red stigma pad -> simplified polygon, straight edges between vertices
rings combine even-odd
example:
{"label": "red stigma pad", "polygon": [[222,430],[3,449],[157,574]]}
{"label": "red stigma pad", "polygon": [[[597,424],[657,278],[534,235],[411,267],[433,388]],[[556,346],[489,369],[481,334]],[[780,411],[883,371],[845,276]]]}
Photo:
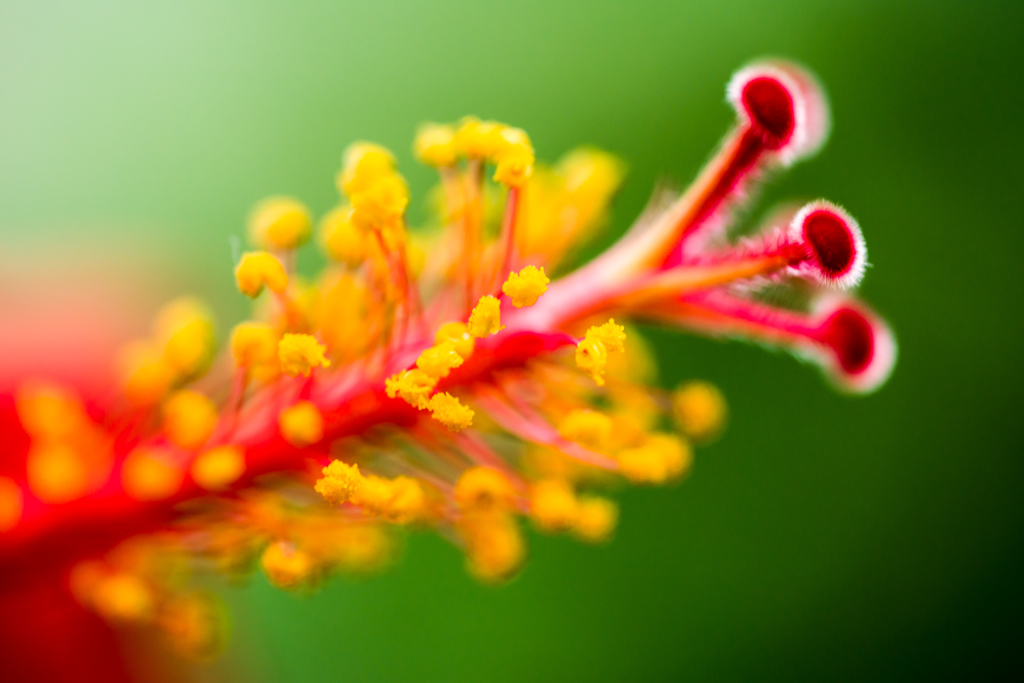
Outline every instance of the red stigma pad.
{"label": "red stigma pad", "polygon": [[771,149],[778,149],[785,145],[791,138],[796,125],[796,119],[793,98],[784,85],[777,79],[766,76],[753,78],[744,86],[742,92],[742,102],[753,124],[764,132],[764,144]]}
{"label": "red stigma pad", "polygon": [[875,333],[869,320],[859,312],[850,308],[841,308],[830,315],[821,328],[820,340],[833,350],[843,371],[852,375],[862,372],[869,366],[875,355]]}
{"label": "red stigma pad", "polygon": [[848,272],[855,260],[856,248],[854,237],[845,221],[839,216],[829,211],[822,210],[814,212],[805,219],[803,227],[804,238],[825,275],[831,278],[839,278]]}

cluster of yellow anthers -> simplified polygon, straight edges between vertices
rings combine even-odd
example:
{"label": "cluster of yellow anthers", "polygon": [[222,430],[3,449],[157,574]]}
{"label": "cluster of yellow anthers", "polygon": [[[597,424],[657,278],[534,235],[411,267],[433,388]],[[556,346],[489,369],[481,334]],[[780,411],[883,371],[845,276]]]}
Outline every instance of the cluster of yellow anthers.
{"label": "cluster of yellow anthers", "polygon": [[[121,510],[128,540],[101,558],[78,563],[71,580],[81,601],[112,621],[156,624],[180,650],[205,657],[220,640],[218,608],[205,596],[181,590],[181,566],[201,560],[233,575],[257,563],[276,586],[292,589],[310,587],[335,570],[367,572],[390,558],[392,541],[383,523],[442,528],[464,548],[472,572],[486,581],[514,575],[526,552],[517,516],[526,516],[543,532],[568,532],[591,543],[608,539],[618,519],[615,504],[592,493],[621,476],[635,483],[661,484],[683,476],[692,459],[687,441],[656,429],[669,413],[693,440],[710,439],[724,422],[725,406],[716,389],[698,382],[671,395],[641,386],[653,373],[641,339],[621,325],[582,317],[563,331],[552,324],[530,333],[558,342],[538,350],[514,338],[525,326],[499,333],[543,299],[554,271],[574,246],[600,226],[623,171],[617,159],[594,149],[575,150],[554,167],[536,166],[531,142],[522,130],[470,118],[456,126],[424,125],[413,144],[418,159],[439,170],[437,225],[409,233],[404,221],[409,191],[389,150],[360,142],[347,148],[336,183],[344,201],[319,220],[319,241],[330,262],[315,283],[297,274],[297,252],[314,234],[312,213],[297,200],[277,196],[257,204],[249,218],[248,238],[254,249],[241,255],[235,269],[237,287],[256,302],[253,317],[232,329],[225,363],[216,358],[215,328],[209,309],[193,298],[178,299],[160,313],[149,338],[129,344],[119,360],[125,401],[119,430],[99,426],[73,392],[51,385],[27,385],[18,396],[18,414],[33,443],[27,459],[27,489],[43,503],[81,502],[84,511],[93,493],[105,511]],[[21,488],[0,476],[0,530],[17,528],[22,515]],[[575,343],[575,355],[544,353],[563,345]],[[256,477],[284,471],[293,476],[267,482]],[[195,498],[184,519],[174,506]],[[489,163],[495,168],[491,185],[483,171]],[[308,482],[324,500],[310,499]]]}

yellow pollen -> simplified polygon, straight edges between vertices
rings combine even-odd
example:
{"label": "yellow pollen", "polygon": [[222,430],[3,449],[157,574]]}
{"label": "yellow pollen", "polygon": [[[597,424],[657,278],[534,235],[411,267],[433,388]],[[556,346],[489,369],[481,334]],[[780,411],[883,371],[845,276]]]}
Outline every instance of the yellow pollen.
{"label": "yellow pollen", "polygon": [[[578,200],[585,199],[587,203],[599,203],[603,206],[607,199],[620,185],[624,174],[624,163],[613,155],[595,148],[585,147],[571,151],[558,162],[558,169],[565,180],[565,189]],[[594,210],[587,213],[596,213]]]}
{"label": "yellow pollen", "polygon": [[87,421],[84,409],[78,397],[71,391],[58,385],[44,382],[28,382],[19,387],[16,396],[16,408],[19,420],[28,434],[36,438],[59,439],[69,436],[81,428]]}
{"label": "yellow pollen", "polygon": [[232,332],[230,346],[236,365],[247,368],[260,364],[270,363],[275,360],[278,346],[278,333],[273,327],[267,324],[255,322],[243,322],[236,326]]}
{"label": "yellow pollen", "polygon": [[501,133],[504,128],[500,123],[489,121],[481,121],[475,117],[466,117],[461,120],[455,135],[455,145],[460,155],[472,159],[482,159],[493,158],[503,145]]}
{"label": "yellow pollen", "polygon": [[242,293],[251,298],[257,297],[263,290],[264,286],[276,293],[283,293],[287,287],[289,278],[283,265],[277,257],[265,251],[249,252],[243,254],[235,270],[236,285]]}
{"label": "yellow pollen", "polygon": [[471,313],[468,322],[469,333],[476,338],[482,338],[498,332],[504,328],[500,322],[500,302],[493,296],[487,295],[482,297]]}
{"label": "yellow pollen", "polygon": [[130,402],[142,406],[152,405],[160,401],[169,389],[175,377],[174,369],[166,360],[160,349],[148,341],[138,341],[127,345],[121,351],[118,358],[118,364],[122,381],[123,392]]}
{"label": "yellow pollen", "polygon": [[372,475],[365,477],[357,491],[352,494],[351,502],[368,510],[379,514],[393,523],[406,524],[427,519],[429,515],[428,501],[422,486],[418,480],[408,477],[400,476],[390,480]]}
{"label": "yellow pollen", "polygon": [[603,498],[587,496],[579,499],[576,518],[573,530],[574,534],[583,540],[594,543],[605,542],[614,530],[618,519],[618,507],[612,502]]}
{"label": "yellow pollen", "polygon": [[337,178],[339,191],[349,196],[364,190],[379,179],[394,172],[395,162],[394,157],[390,151],[376,144],[365,142],[357,142],[350,145],[344,152],[342,162],[343,166]]}
{"label": "yellow pollen", "polygon": [[418,160],[427,165],[435,167],[446,167],[456,164],[458,151],[455,142],[455,131],[452,126],[428,123],[422,125],[417,132],[413,146],[414,154]]}
{"label": "yellow pollen", "polygon": [[40,444],[33,447],[26,460],[28,486],[34,495],[44,502],[53,504],[67,502],[79,498],[86,492],[89,482],[89,474],[87,465],[81,454],[69,445],[57,442]]}
{"label": "yellow pollen", "polygon": [[211,435],[216,425],[217,413],[214,403],[204,395],[194,390],[181,390],[171,395],[163,406],[164,425],[168,438],[174,443],[182,448],[191,449],[201,446]]}
{"label": "yellow pollen", "polygon": [[364,476],[357,491],[352,494],[350,502],[373,512],[380,512],[393,496],[392,481],[372,474]]}
{"label": "yellow pollen", "polygon": [[608,322],[598,326],[591,327],[587,332],[586,336],[600,340],[609,353],[623,352],[624,348],[624,342],[626,338],[624,326],[615,324],[614,319],[610,319]]}
{"label": "yellow pollen", "polygon": [[454,344],[450,342],[442,342],[423,351],[416,362],[417,367],[429,376],[436,378],[446,377],[452,369],[461,366],[464,359],[456,352]]}
{"label": "yellow pollen", "polygon": [[220,490],[230,485],[239,479],[245,471],[245,454],[241,447],[233,445],[224,445],[206,451],[197,456],[192,465],[190,471],[192,478],[201,488],[212,491]]}
{"label": "yellow pollen", "polygon": [[564,480],[547,480],[535,483],[531,490],[530,511],[532,519],[540,529],[550,532],[566,531],[575,525],[578,514],[578,501],[572,488]]}
{"label": "yellow pollen", "polygon": [[183,470],[169,459],[168,455],[154,449],[140,448],[129,454],[124,461],[121,470],[121,481],[126,493],[132,498],[142,501],[160,500],[170,497],[179,490],[184,476]]}
{"label": "yellow pollen", "polygon": [[20,521],[23,509],[23,494],[21,489],[13,479],[0,476],[0,534],[13,529]]}
{"label": "yellow pollen", "polygon": [[357,192],[350,194],[349,197],[353,210],[352,220],[356,226],[365,229],[375,228],[391,230],[385,233],[385,242],[392,242],[388,248],[396,246],[395,242],[404,241],[404,233],[399,228],[401,220],[409,200],[409,190],[402,176],[396,173],[390,173],[380,177]]}
{"label": "yellow pollen", "polygon": [[181,376],[190,377],[200,374],[205,371],[213,357],[216,347],[213,318],[208,308],[199,300],[189,297],[184,297],[171,302],[162,308],[156,319],[154,327],[156,341],[163,347],[164,360]]}
{"label": "yellow pollen", "polygon": [[640,446],[623,450],[617,456],[621,473],[634,483],[661,484],[680,477],[688,470],[692,462],[692,454],[688,445],[677,437],[666,434],[653,434]]}
{"label": "yellow pollen", "polygon": [[672,398],[674,418],[679,427],[687,436],[696,441],[703,442],[712,439],[720,433],[724,426],[727,418],[727,405],[721,392],[714,386],[706,382],[694,381],[683,385],[675,391]]}
{"label": "yellow pollen", "polygon": [[349,465],[340,460],[335,460],[321,470],[323,475],[316,483],[314,488],[330,505],[339,505],[352,499],[355,494],[359,492],[365,481],[364,477],[360,474],[358,465]]}
{"label": "yellow pollen", "polygon": [[300,586],[311,574],[313,567],[310,557],[302,551],[295,548],[293,544],[281,541],[268,545],[261,558],[261,565],[268,579],[276,586],[283,589],[294,589]]}
{"label": "yellow pollen", "polygon": [[473,410],[461,403],[459,399],[448,393],[439,393],[432,396],[428,404],[432,418],[442,423],[451,431],[460,431],[471,426],[474,414]]}
{"label": "yellow pollen", "polygon": [[294,249],[302,245],[309,239],[311,228],[311,217],[307,208],[297,200],[287,197],[271,197],[258,202],[250,214],[248,224],[248,235],[253,244],[264,249],[287,250]]}
{"label": "yellow pollen", "polygon": [[321,219],[319,231],[321,243],[324,249],[333,260],[351,267],[356,267],[366,259],[368,252],[368,237],[352,223],[353,209],[347,205],[333,209]]}
{"label": "yellow pollen", "polygon": [[155,599],[151,589],[136,575],[120,572],[101,578],[93,588],[91,599],[96,610],[108,620],[126,622],[135,622],[148,621],[153,615],[155,608]]}
{"label": "yellow pollen", "polygon": [[604,386],[608,363],[608,353],[613,352],[620,352],[624,350],[625,332],[623,326],[615,324],[613,319],[607,323],[589,328],[584,338],[577,346],[575,357],[577,366],[589,374],[599,386]]}
{"label": "yellow pollen", "polygon": [[364,573],[379,569],[389,558],[392,548],[392,544],[388,535],[378,525],[362,524],[346,526],[335,537],[338,541],[338,546],[335,552],[336,562],[343,568],[349,571]]}
{"label": "yellow pollen", "polygon": [[435,344],[439,344],[443,342],[450,342],[454,347],[456,353],[464,360],[469,359],[472,355],[475,348],[475,339],[469,332],[469,328],[465,323],[457,322],[450,322],[441,326],[438,330],[435,336]]}
{"label": "yellow pollen", "polygon": [[428,512],[427,497],[419,481],[410,477],[400,476],[391,481],[391,496],[381,510],[382,515],[391,522],[405,524],[426,519]]}
{"label": "yellow pollen", "polygon": [[322,440],[324,422],[321,414],[314,403],[307,401],[301,401],[281,412],[279,419],[279,426],[282,436],[289,444],[301,448]]}
{"label": "yellow pollen", "polygon": [[509,297],[515,307],[532,306],[542,294],[546,292],[550,279],[546,276],[543,266],[539,269],[531,265],[525,267],[518,273],[512,272],[502,287],[502,291]]}
{"label": "yellow pollen", "polygon": [[514,487],[506,475],[495,469],[483,467],[474,467],[466,470],[461,474],[456,484],[454,493],[456,502],[463,512],[482,512],[494,510],[510,510],[514,508],[516,495]]}
{"label": "yellow pollen", "polygon": [[527,134],[522,130],[515,128],[505,128],[500,132],[498,147],[495,151],[494,158],[496,165],[494,180],[509,187],[520,187],[526,184],[532,174],[535,161],[534,150]]}
{"label": "yellow pollen", "polygon": [[[374,343],[375,338],[369,328],[374,328],[375,318],[382,310],[372,304],[373,296],[363,281],[351,273],[331,271],[322,278],[320,299],[314,310],[314,327],[318,328],[320,336],[331,350],[333,356],[343,362],[359,357],[366,348]],[[353,329],[366,332],[353,335]]]}
{"label": "yellow pollen", "polygon": [[578,443],[589,449],[601,451],[607,448],[612,435],[613,423],[612,419],[606,415],[593,410],[585,409],[576,409],[569,412],[561,421],[558,428],[560,433],[564,438]]}
{"label": "yellow pollen", "polygon": [[490,513],[473,515],[462,521],[461,531],[466,543],[467,558],[470,571],[481,580],[495,582],[510,578],[520,567],[525,556],[525,545],[515,519],[511,514],[500,511]]}
{"label": "yellow pollen", "polygon": [[310,335],[300,334],[285,334],[280,341],[278,347],[278,353],[282,371],[293,377],[300,375],[309,376],[312,369],[318,367],[329,367],[331,362],[324,357],[325,347],[317,342],[315,338]]}
{"label": "yellow pollen", "polygon": [[386,393],[391,398],[399,396],[411,405],[422,410],[427,408],[430,394],[437,382],[436,378],[429,375],[419,368],[409,369],[396,374],[386,380]]}

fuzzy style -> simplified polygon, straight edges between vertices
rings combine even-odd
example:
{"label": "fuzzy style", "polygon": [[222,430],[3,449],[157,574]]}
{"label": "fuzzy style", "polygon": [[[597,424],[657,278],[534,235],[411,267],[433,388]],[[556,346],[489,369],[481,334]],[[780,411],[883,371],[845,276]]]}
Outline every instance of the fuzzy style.
{"label": "fuzzy style", "polygon": [[[540,164],[524,131],[477,118],[421,127],[413,145],[418,160],[438,169],[437,216],[413,231],[404,221],[410,193],[389,150],[361,141],[346,149],[336,181],[342,200],[318,222],[298,200],[277,196],[258,203],[248,221],[249,250],[234,269],[240,294],[255,300],[252,316],[234,327],[221,353],[209,310],[195,298],[177,299],[159,313],[150,336],[127,343],[117,362],[121,380],[115,400],[33,377],[0,398],[0,656],[4,680],[129,680],[114,634],[161,639],[181,656],[203,659],[215,655],[225,636],[217,599],[190,587],[193,573],[244,574],[258,569],[283,590],[310,591],[332,574],[372,572],[388,564],[403,526],[433,529],[464,550],[468,570],[485,583],[515,576],[525,557],[524,519],[543,533],[568,533],[585,542],[604,542],[612,536],[619,510],[606,493],[617,480],[653,486],[681,480],[693,464],[693,448],[719,435],[727,419],[724,398],[712,385],[695,379],[671,391],[653,387],[654,365],[633,322],[653,323],[780,346],[815,364],[842,390],[866,394],[884,383],[896,360],[896,343],[886,323],[850,293],[864,275],[867,249],[858,223],[838,205],[822,200],[775,214],[759,232],[732,242],[727,238],[733,212],[744,205],[765,175],[815,153],[830,132],[826,99],[814,78],[796,65],[776,61],[751,64],[732,77],[726,95],[738,118],[713,157],[685,192],[649,209],[613,246],[574,270],[567,267],[575,248],[599,230],[622,177],[622,162],[602,151],[582,147],[551,166]],[[295,273],[296,252],[315,234],[330,263],[314,280]],[[765,287],[790,289],[805,305],[787,308],[767,302]]]}

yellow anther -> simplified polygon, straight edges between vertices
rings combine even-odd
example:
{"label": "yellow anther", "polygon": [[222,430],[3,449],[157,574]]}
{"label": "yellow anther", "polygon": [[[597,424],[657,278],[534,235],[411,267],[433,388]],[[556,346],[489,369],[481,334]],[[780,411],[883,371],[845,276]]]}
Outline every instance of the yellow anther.
{"label": "yellow anther", "polygon": [[706,382],[694,381],[683,385],[675,391],[672,398],[674,418],[679,427],[687,436],[696,441],[706,441],[712,439],[720,433],[724,426],[727,418],[727,405],[721,392],[714,386]]}
{"label": "yellow anther", "polygon": [[418,480],[409,477],[399,476],[392,481],[393,495],[382,512],[387,519],[393,522],[404,524],[426,520],[429,516],[429,509],[427,496],[421,484]]}
{"label": "yellow anther", "polygon": [[535,161],[533,148],[528,136],[524,131],[514,128],[504,128],[499,135],[499,146],[494,155],[494,160],[496,164],[495,181],[510,187],[521,187],[528,181],[532,174]]}
{"label": "yellow anther", "polygon": [[578,502],[577,515],[573,529],[574,534],[583,540],[595,543],[606,541],[614,530],[618,519],[618,509],[614,502],[598,497],[581,497]]}
{"label": "yellow anther", "polygon": [[461,403],[459,399],[448,393],[438,393],[433,395],[429,401],[428,405],[432,418],[442,423],[451,431],[460,431],[471,426],[474,414],[473,410]]}
{"label": "yellow anther", "polygon": [[463,365],[463,358],[456,352],[454,344],[446,341],[435,345],[423,351],[416,362],[417,367],[429,376],[436,378],[447,377],[451,370]]}
{"label": "yellow anther", "polygon": [[418,367],[395,374],[386,380],[386,393],[391,398],[399,396],[411,405],[421,410],[427,408],[430,395],[437,382],[437,378],[430,376]]}
{"label": "yellow anther", "polygon": [[149,342],[139,341],[125,346],[119,354],[118,362],[124,394],[134,404],[146,406],[159,402],[170,388],[175,376],[174,368],[167,362],[161,349]]}
{"label": "yellow anther", "polygon": [[322,440],[324,423],[323,418],[316,405],[308,401],[301,401],[281,412],[279,416],[279,428],[284,439],[292,445],[301,448]]}
{"label": "yellow anther", "polygon": [[504,328],[500,321],[500,303],[494,296],[486,295],[481,298],[469,317],[468,324],[469,333],[476,338],[481,338],[498,332]]}
{"label": "yellow anther", "polygon": [[540,529],[550,532],[556,532],[568,530],[574,526],[577,520],[578,512],[578,502],[572,487],[562,480],[547,480],[536,483],[531,489],[530,504],[530,515]]}
{"label": "yellow anther", "polygon": [[280,341],[278,347],[278,354],[282,371],[293,377],[301,375],[308,377],[312,369],[318,367],[329,367],[331,362],[324,357],[325,347],[317,342],[315,338],[310,335],[300,334],[285,334]]}
{"label": "yellow anther", "polygon": [[465,323],[457,322],[452,322],[444,324],[440,327],[435,335],[435,344],[440,344],[447,341],[453,345],[456,353],[464,360],[469,359],[475,348],[475,339],[469,332],[469,328]]}
{"label": "yellow anther", "polygon": [[201,446],[212,435],[217,419],[217,411],[214,403],[205,395],[193,390],[181,390],[171,395],[163,406],[164,425],[168,438],[174,443],[182,448],[191,449]]}
{"label": "yellow anther", "polygon": [[502,287],[502,291],[509,297],[515,307],[532,306],[542,294],[546,292],[550,279],[546,276],[543,266],[539,269],[531,265],[525,267],[519,273],[512,272]]}
{"label": "yellow anther", "polygon": [[613,352],[621,352],[624,348],[625,332],[623,326],[615,324],[613,319],[607,323],[589,328],[584,339],[577,346],[575,358],[577,366],[589,374],[599,386],[604,386],[608,363],[608,353]]}
{"label": "yellow anther", "polygon": [[159,500],[167,498],[179,491],[185,472],[167,454],[155,449],[140,448],[129,454],[124,461],[121,470],[121,482],[126,493],[132,498],[142,501]]}
{"label": "yellow anther", "polygon": [[337,177],[337,183],[339,191],[349,196],[362,191],[381,178],[392,173],[395,167],[395,159],[391,152],[385,148],[375,144],[366,142],[357,142],[350,145],[343,154],[342,162],[343,166]]}
{"label": "yellow anther", "polygon": [[576,365],[582,370],[588,373],[599,386],[603,386],[605,382],[604,376],[607,370],[608,356],[607,349],[601,341],[594,338],[588,337],[578,343],[575,355]]}
{"label": "yellow anther", "polygon": [[404,179],[398,173],[390,173],[379,178],[372,183],[349,196],[353,210],[352,219],[354,225],[362,230],[375,229],[384,230],[385,242],[390,250],[404,242],[404,232],[399,229],[402,216],[409,202],[409,191]]}
{"label": "yellow anther", "polygon": [[352,503],[372,512],[380,512],[387,503],[393,496],[393,489],[392,482],[385,478],[373,475],[364,476],[358,489],[352,495],[350,499]]}
{"label": "yellow anther", "polygon": [[206,451],[197,456],[190,469],[190,473],[193,479],[201,488],[212,491],[220,490],[229,486],[235,482],[245,473],[245,453],[241,447],[234,445],[224,445]]}
{"label": "yellow anther", "polygon": [[269,581],[280,589],[293,589],[299,587],[310,575],[313,569],[313,564],[309,556],[289,542],[279,541],[268,546],[261,557],[261,565]]}
{"label": "yellow anther", "polygon": [[270,197],[259,202],[250,213],[248,223],[248,232],[251,242],[262,249],[287,250],[294,249],[302,245],[309,239],[311,227],[311,217],[307,208],[297,200],[287,197]]}
{"label": "yellow anther", "polygon": [[163,307],[156,319],[154,327],[156,340],[162,345],[164,358],[177,374],[186,377],[191,377],[204,372],[211,361],[215,350],[214,325],[212,315],[207,307],[197,299],[190,297],[184,297],[173,301]]}
{"label": "yellow anther", "polygon": [[358,465],[349,465],[339,460],[335,460],[321,470],[323,475],[315,484],[315,491],[324,497],[327,502],[333,505],[338,505],[348,501],[359,491],[365,482],[365,478],[360,474]]}
{"label": "yellow anther", "polygon": [[517,239],[522,253],[530,257],[536,254],[550,269],[577,244],[591,235],[603,224],[611,197],[621,181],[623,171],[622,164],[608,154],[595,150],[577,150],[565,156],[555,169],[537,169],[531,179],[529,192],[520,199],[524,218],[517,226]]}
{"label": "yellow anther", "polygon": [[205,661],[216,655],[222,648],[225,638],[225,625],[222,611],[212,598],[199,595],[184,595],[168,601],[161,607],[157,622],[173,648],[182,655],[194,660]]}
{"label": "yellow anther", "polygon": [[520,531],[514,517],[507,513],[499,511],[480,515],[473,515],[463,520],[460,529],[465,540],[468,564],[470,571],[481,580],[492,582],[510,578],[520,568],[525,556],[525,545]]}
{"label": "yellow anther", "polygon": [[[319,329],[321,337],[331,350],[333,356],[343,361],[361,356],[364,350],[375,342],[375,338],[368,328],[374,327],[376,320],[374,316],[381,314],[382,309],[374,305],[373,297],[362,280],[350,273],[340,272],[329,272],[323,279],[320,287],[322,296],[315,310],[315,328]],[[354,329],[367,331],[360,334],[352,334]]]}
{"label": "yellow anther", "polygon": [[425,520],[429,515],[426,495],[419,481],[410,477],[400,476],[390,480],[370,475],[366,477],[363,484],[352,498],[352,502],[380,514],[391,522],[402,524]]}
{"label": "yellow anther", "polygon": [[624,326],[615,324],[614,319],[610,319],[608,322],[598,326],[594,326],[589,329],[585,335],[589,338],[594,338],[600,340],[609,353],[615,353],[624,351],[624,343],[626,338]]}
{"label": "yellow anther", "polygon": [[16,526],[21,518],[23,507],[23,494],[21,489],[15,481],[7,477],[0,476],[0,533],[8,531]]}
{"label": "yellow anther", "polygon": [[635,483],[660,484],[679,477],[688,470],[692,462],[692,454],[688,445],[677,437],[665,434],[654,434],[649,437],[645,443],[638,447],[623,450],[617,456],[621,473]]}
{"label": "yellow anther", "polygon": [[353,209],[348,206],[341,206],[332,210],[321,219],[319,233],[322,246],[329,256],[334,260],[352,267],[359,266],[366,258],[368,253],[367,236],[364,232],[357,228],[352,221]]}
{"label": "yellow anther", "polygon": [[236,282],[239,290],[248,297],[255,298],[263,291],[264,286],[276,293],[283,293],[288,286],[288,275],[281,261],[275,256],[267,252],[248,252],[243,255],[235,270]]}
{"label": "yellow anther", "polygon": [[343,533],[338,534],[338,547],[335,552],[336,562],[345,570],[363,573],[379,569],[390,557],[392,550],[392,543],[387,533],[377,525],[361,524],[344,528]]}
{"label": "yellow anther", "polygon": [[602,210],[610,197],[620,185],[625,171],[625,166],[621,160],[606,152],[593,148],[580,148],[568,153],[559,161],[557,169],[564,179],[566,191],[572,195],[576,205],[585,215],[580,217],[588,221]]}
{"label": "yellow anther", "polygon": [[72,391],[55,384],[34,381],[26,383],[19,387],[16,396],[16,409],[20,422],[29,435],[36,438],[59,439],[72,435],[87,423],[87,418],[80,400]]}
{"label": "yellow anther", "polygon": [[566,414],[558,426],[559,432],[564,438],[578,443],[589,449],[600,451],[608,447],[612,434],[613,420],[606,415],[593,410],[585,409],[575,409]]}
{"label": "yellow anther", "polygon": [[86,491],[89,485],[89,473],[87,464],[82,455],[71,446],[60,442],[42,443],[30,449],[26,462],[28,486],[32,493],[45,503],[64,503],[81,497]]}
{"label": "yellow anther", "polygon": [[483,467],[474,467],[466,470],[461,474],[456,484],[454,493],[456,502],[463,512],[484,512],[494,510],[510,510],[514,508],[516,495],[514,487],[506,475],[495,469]]}
{"label": "yellow anther", "polygon": [[278,344],[278,333],[273,327],[267,324],[255,322],[242,322],[233,329],[230,341],[231,351],[237,366],[248,368],[261,364],[270,363],[276,359]]}
{"label": "yellow anther", "polygon": [[415,137],[413,147],[414,154],[418,160],[427,165],[435,167],[446,167],[454,165],[457,160],[457,150],[455,142],[455,129],[451,126],[431,123],[421,125]]}
{"label": "yellow anther", "polygon": [[112,621],[133,622],[147,621],[153,617],[155,606],[155,598],[150,587],[137,576],[122,571],[100,579],[93,588],[91,601],[96,610],[105,618]]}
{"label": "yellow anther", "polygon": [[473,159],[482,159],[493,158],[502,146],[501,133],[504,128],[502,124],[491,121],[481,121],[474,117],[466,117],[461,120],[455,135],[455,145],[460,155]]}

